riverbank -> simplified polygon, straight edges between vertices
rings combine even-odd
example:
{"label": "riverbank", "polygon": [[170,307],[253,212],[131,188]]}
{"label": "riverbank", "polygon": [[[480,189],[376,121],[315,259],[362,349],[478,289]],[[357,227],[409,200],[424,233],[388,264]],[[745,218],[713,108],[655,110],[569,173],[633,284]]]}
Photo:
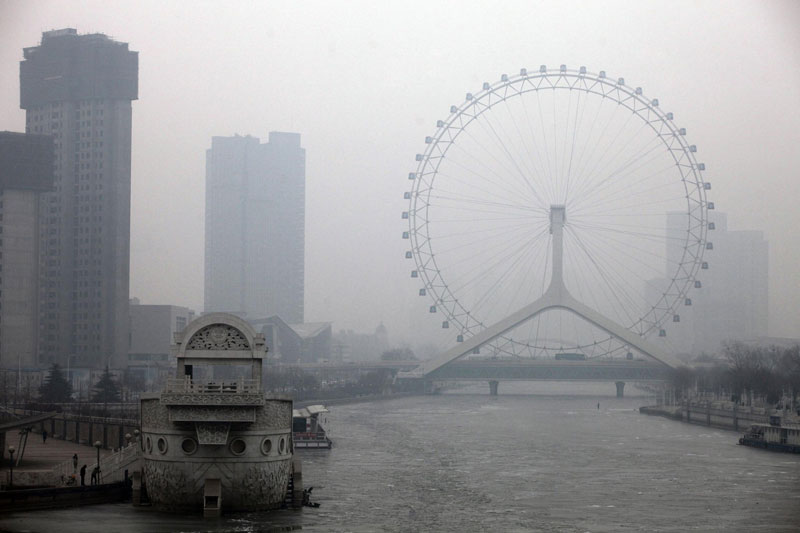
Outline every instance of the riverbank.
{"label": "riverbank", "polygon": [[749,406],[741,406],[735,403],[722,401],[691,401],[678,406],[668,406],[660,405],[639,407],[639,413],[668,418],[673,420],[734,431],[739,431],[753,424],[764,424],[769,423],[770,412],[765,408]]}
{"label": "riverbank", "polygon": [[419,393],[393,393],[391,394],[386,394],[366,395],[351,397],[324,399],[303,400],[294,402],[294,408],[300,408],[320,404],[327,406],[338,405],[345,405],[389,400],[423,395]]}

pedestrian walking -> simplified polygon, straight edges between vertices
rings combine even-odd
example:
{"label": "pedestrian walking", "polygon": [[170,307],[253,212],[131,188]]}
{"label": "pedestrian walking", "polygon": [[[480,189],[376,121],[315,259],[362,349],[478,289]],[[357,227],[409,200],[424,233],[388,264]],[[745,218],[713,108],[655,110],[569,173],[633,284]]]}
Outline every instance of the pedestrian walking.
{"label": "pedestrian walking", "polygon": [[87,467],[86,463],[81,467],[80,472],[81,482],[81,486],[85,486],[85,478]]}
{"label": "pedestrian walking", "polygon": [[42,431],[42,435],[43,445],[44,443],[45,445],[48,434],[46,430],[44,430]]}
{"label": "pedestrian walking", "polygon": [[91,477],[91,485],[97,485],[99,480],[99,475],[100,471],[99,466],[95,466],[92,472]]}

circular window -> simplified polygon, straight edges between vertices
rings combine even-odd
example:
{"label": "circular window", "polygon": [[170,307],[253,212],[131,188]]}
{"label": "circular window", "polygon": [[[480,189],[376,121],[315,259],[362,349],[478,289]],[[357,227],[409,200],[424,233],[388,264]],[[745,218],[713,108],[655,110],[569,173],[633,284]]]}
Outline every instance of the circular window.
{"label": "circular window", "polygon": [[279,442],[279,454],[283,454],[285,452],[286,448],[286,442],[284,437],[282,437]]}
{"label": "circular window", "polygon": [[233,440],[230,444],[229,448],[231,452],[235,455],[241,455],[245,452],[246,448],[246,444],[244,440],[239,438]]}
{"label": "circular window", "polygon": [[197,443],[194,439],[190,438],[185,438],[181,443],[181,447],[183,451],[186,455],[190,455],[196,452],[198,447]]}
{"label": "circular window", "polygon": [[271,440],[267,438],[268,439],[264,439],[261,445],[261,451],[263,455],[269,455],[271,451],[272,447],[272,442]]}
{"label": "circular window", "polygon": [[157,448],[160,454],[166,454],[166,453],[168,449],[168,445],[167,440],[163,437],[159,437],[157,441]]}
{"label": "circular window", "polygon": [[151,439],[148,435],[145,440],[145,445],[147,454],[148,453],[152,453],[153,448]]}

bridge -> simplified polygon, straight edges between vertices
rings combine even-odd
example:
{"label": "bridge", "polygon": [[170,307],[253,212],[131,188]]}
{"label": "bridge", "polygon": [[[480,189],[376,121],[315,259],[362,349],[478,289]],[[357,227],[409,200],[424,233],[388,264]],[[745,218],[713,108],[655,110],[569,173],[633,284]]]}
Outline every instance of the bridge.
{"label": "bridge", "polygon": [[625,382],[664,381],[669,379],[670,369],[664,365],[657,365],[641,360],[630,360],[620,361],[610,360],[562,361],[547,359],[532,360],[528,359],[504,360],[493,360],[489,359],[479,360],[468,359],[454,362],[443,366],[427,375],[425,379],[433,381],[489,381],[491,395],[497,395],[499,381],[612,381],[616,383],[618,398],[623,396]]}

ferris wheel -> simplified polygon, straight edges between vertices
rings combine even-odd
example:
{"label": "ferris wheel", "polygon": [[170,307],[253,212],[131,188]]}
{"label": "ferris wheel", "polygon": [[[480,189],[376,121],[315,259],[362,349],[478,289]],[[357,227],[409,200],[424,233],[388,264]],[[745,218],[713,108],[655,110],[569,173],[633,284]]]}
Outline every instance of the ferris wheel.
{"label": "ferris wheel", "polygon": [[[556,283],[569,295],[640,338],[665,337],[671,325],[680,322],[682,308],[691,304],[690,291],[701,287],[699,272],[709,266],[702,256],[714,245],[707,240],[708,212],[715,205],[706,198],[711,184],[702,180],[703,163],[696,162],[696,147],[686,140],[686,130],[675,125],[672,113],[663,111],[657,99],[646,98],[641,88],[628,86],[623,79],[563,66],[557,69],[521,70],[518,75],[504,75],[450,108],[450,114],[425,141],[425,151],[416,155],[417,170],[409,174],[408,209],[401,214],[408,221],[406,258],[415,261],[411,276],[421,281],[420,296],[429,297],[428,311],[436,314],[454,342],[462,342],[552,292]],[[561,352],[579,352],[592,358],[629,352],[630,342],[556,303],[482,345],[493,354],[549,358]]]}

